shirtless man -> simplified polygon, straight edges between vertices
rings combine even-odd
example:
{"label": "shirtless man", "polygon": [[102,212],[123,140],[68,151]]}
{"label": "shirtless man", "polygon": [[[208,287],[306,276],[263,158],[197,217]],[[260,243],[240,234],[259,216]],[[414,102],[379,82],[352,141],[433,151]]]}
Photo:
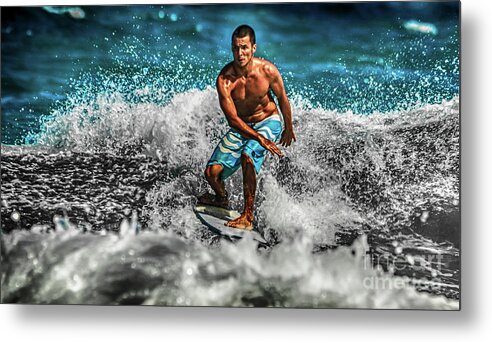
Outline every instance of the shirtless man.
{"label": "shirtless man", "polygon": [[[287,148],[296,139],[293,131],[291,109],[279,71],[271,62],[253,57],[256,50],[256,43],[254,30],[246,25],[240,25],[232,34],[232,50],[234,61],[226,65],[219,74],[216,84],[221,108],[224,113],[231,128],[220,141],[207,164],[205,176],[216,195],[207,193],[198,199],[200,203],[224,207],[228,207],[228,195],[225,189],[224,180],[231,175],[241,166],[243,175],[244,199],[244,208],[240,217],[224,224],[234,228],[252,230],[253,210],[256,188],[256,177],[260,170],[265,157],[266,150],[277,156],[284,156],[276,144],[278,142]],[[284,121],[284,128],[283,133],[278,109],[270,91],[271,89],[277,98]]]}

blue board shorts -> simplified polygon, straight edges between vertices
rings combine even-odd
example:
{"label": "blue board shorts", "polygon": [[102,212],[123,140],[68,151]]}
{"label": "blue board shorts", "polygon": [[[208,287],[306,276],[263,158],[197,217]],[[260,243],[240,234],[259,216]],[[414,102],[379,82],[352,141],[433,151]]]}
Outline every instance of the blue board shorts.
{"label": "blue board shorts", "polygon": [[[220,164],[223,168],[220,179],[224,180],[233,174],[241,165],[241,155],[246,154],[252,160],[257,175],[260,171],[261,167],[268,151],[260,145],[258,141],[251,139],[247,139],[241,136],[238,132],[231,128],[221,139],[208,162],[206,166]],[[259,122],[247,124],[253,129],[264,137],[276,143],[278,142],[282,132],[282,123],[279,114],[274,114]]]}

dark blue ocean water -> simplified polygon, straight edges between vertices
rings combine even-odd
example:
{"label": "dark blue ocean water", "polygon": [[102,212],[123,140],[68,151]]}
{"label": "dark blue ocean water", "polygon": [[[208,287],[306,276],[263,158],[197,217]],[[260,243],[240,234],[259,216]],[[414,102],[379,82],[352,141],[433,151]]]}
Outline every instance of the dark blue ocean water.
{"label": "dark blue ocean water", "polygon": [[[2,298],[5,302],[246,306],[456,309],[459,305],[460,253],[459,3],[455,2],[389,2],[375,3],[264,5],[129,6],[2,8],[1,83],[2,173],[1,200],[2,248]],[[268,156],[258,179],[258,194],[255,205],[255,226],[269,243],[260,247],[252,240],[230,241],[211,233],[199,222],[193,211],[197,196],[208,189],[203,174],[204,165],[227,126],[217,101],[215,78],[225,63],[231,61],[230,36],[235,27],[246,22],[257,31],[258,56],[274,61],[283,76],[292,107],[297,143],[284,150],[285,159]],[[234,209],[242,210],[242,180],[239,172],[226,183]]]}

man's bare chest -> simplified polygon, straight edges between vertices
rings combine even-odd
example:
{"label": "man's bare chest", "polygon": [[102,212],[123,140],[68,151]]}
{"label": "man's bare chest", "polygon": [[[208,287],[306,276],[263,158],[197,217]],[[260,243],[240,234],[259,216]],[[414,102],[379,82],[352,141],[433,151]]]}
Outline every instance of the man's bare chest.
{"label": "man's bare chest", "polygon": [[260,102],[267,96],[269,89],[269,81],[263,78],[253,77],[249,77],[247,78],[240,78],[234,82],[234,86],[231,93],[231,96],[236,103],[255,102]]}

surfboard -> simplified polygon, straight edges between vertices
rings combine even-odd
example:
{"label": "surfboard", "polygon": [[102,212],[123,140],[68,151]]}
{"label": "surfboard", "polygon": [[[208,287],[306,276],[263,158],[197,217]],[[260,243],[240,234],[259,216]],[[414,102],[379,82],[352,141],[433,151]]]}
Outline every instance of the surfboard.
{"label": "surfboard", "polygon": [[266,245],[267,242],[258,231],[252,230],[245,230],[237,229],[226,226],[223,224],[240,216],[240,213],[236,211],[202,204],[198,204],[195,208],[195,213],[198,219],[210,230],[216,234],[228,237],[232,239],[239,239],[249,235],[256,241]]}

